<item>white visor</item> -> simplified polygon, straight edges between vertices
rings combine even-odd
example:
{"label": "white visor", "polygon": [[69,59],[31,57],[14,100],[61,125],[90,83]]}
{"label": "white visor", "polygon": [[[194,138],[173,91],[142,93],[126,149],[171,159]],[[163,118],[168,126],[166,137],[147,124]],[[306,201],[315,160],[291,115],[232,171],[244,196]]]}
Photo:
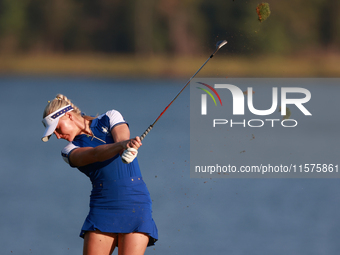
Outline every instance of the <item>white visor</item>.
{"label": "white visor", "polygon": [[62,108],[61,108],[45,117],[42,122],[45,127],[46,128],[42,138],[42,141],[47,142],[55,130],[58,124],[59,118],[66,114],[65,113],[73,110],[73,107],[70,105],[68,105]]}

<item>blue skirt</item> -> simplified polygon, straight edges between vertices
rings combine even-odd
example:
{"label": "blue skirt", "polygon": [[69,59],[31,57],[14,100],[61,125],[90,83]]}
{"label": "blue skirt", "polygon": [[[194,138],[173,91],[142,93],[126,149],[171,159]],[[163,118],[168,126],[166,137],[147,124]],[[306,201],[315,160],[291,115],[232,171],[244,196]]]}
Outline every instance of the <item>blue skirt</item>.
{"label": "blue skirt", "polygon": [[131,233],[135,232],[144,233],[149,236],[149,242],[148,246],[154,245],[158,238],[158,233],[156,225],[152,217],[152,204],[149,192],[142,178],[137,176],[128,178],[108,181],[99,181],[92,183],[93,187],[90,198],[90,211],[83,225],[80,235],[83,238],[86,231],[93,231],[98,230],[102,232],[113,233]]}

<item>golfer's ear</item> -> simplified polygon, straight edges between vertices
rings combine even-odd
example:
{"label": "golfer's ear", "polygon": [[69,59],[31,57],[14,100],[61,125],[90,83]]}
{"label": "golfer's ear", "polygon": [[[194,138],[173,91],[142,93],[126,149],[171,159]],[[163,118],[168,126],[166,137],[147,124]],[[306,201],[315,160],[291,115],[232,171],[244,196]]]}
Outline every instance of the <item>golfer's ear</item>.
{"label": "golfer's ear", "polygon": [[73,120],[73,116],[70,112],[66,112],[65,115],[71,120]]}

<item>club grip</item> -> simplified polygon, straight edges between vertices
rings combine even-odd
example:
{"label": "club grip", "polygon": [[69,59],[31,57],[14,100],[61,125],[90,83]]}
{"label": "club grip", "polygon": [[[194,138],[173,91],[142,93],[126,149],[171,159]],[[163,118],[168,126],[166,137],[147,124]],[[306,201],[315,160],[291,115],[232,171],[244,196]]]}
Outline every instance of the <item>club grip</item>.
{"label": "club grip", "polygon": [[150,125],[147,129],[141,136],[141,138],[140,136],[141,142],[145,137],[151,130],[153,127],[153,125]]}

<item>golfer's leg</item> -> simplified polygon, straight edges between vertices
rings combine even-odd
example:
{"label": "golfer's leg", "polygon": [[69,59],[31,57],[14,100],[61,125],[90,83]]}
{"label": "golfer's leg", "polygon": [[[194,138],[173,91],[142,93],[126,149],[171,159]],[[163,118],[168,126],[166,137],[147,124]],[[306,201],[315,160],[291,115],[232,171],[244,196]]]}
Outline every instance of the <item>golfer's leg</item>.
{"label": "golfer's leg", "polygon": [[90,231],[86,232],[84,238],[84,242],[83,255],[111,255],[117,243],[117,239],[118,235],[117,234],[109,233],[103,233],[97,230],[95,231]]}
{"label": "golfer's leg", "polygon": [[146,249],[147,245],[149,241],[149,236],[143,233],[131,233],[127,234],[119,234],[118,239],[118,255],[143,255]]}

